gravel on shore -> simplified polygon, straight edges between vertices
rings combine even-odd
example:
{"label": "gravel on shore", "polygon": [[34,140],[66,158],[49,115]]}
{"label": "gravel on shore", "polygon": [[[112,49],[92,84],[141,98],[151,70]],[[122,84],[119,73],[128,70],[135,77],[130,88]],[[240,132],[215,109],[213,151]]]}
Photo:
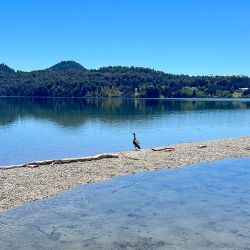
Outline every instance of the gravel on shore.
{"label": "gravel on shore", "polygon": [[139,151],[133,151],[118,153],[119,158],[113,158],[74,163],[41,165],[41,166],[34,168],[25,167],[9,169],[0,169],[0,211],[6,210],[15,206],[51,196],[62,192],[80,184],[84,184],[106,180],[116,176],[144,171],[174,168],[196,163],[213,161],[225,158],[250,157],[250,137],[239,137],[212,141],[188,143],[170,146],[175,150],[168,149],[171,147],[158,147],[156,152],[151,149],[143,149]]}

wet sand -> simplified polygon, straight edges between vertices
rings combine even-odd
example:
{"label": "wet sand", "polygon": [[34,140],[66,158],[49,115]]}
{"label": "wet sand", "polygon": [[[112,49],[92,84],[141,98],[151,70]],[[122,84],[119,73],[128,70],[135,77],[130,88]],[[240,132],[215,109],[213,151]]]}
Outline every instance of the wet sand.
{"label": "wet sand", "polygon": [[106,180],[116,176],[151,170],[168,169],[180,167],[196,163],[212,161],[226,158],[245,157],[250,157],[250,137],[242,137],[238,138],[233,138],[202,142],[188,143],[156,148],[156,152],[151,149],[143,149],[139,151],[119,152],[114,154],[119,158],[111,158],[97,159],[90,161],[66,163],[57,163],[41,165],[37,167],[23,167],[8,169],[0,169],[0,211],[6,210],[15,206],[51,196],[62,192],[80,184],[84,184]]}

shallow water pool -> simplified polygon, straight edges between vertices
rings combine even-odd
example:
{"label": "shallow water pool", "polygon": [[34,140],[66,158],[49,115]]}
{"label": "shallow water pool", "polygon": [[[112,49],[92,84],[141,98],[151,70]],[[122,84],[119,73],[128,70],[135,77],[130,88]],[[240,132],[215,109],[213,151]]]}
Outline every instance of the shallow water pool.
{"label": "shallow water pool", "polygon": [[240,159],[228,159],[216,162],[199,164],[184,168],[141,173],[133,175],[118,177],[108,181],[95,184],[79,186],[57,196],[44,200],[35,202],[4,212],[0,213],[0,249],[250,249],[250,157]]}

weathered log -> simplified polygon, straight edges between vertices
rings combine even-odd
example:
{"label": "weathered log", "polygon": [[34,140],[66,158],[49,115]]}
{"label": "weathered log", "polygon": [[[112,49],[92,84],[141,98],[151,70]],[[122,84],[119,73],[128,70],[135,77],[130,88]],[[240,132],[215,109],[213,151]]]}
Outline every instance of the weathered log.
{"label": "weathered log", "polygon": [[16,165],[2,166],[1,165],[0,170],[17,169],[15,168],[27,167],[27,164],[19,164],[21,165]]}
{"label": "weathered log", "polygon": [[170,151],[174,151],[176,149],[172,147],[163,147],[165,148],[154,149],[156,148],[151,148],[152,151],[168,151],[166,152]]}
{"label": "weathered log", "polygon": [[107,158],[117,158],[120,156],[117,154],[102,154],[98,155],[89,157],[73,158],[60,159],[56,160],[51,160],[37,161],[29,163],[19,165],[15,165],[7,166],[0,167],[0,170],[4,170],[20,168],[25,167],[30,168],[34,168],[38,167],[42,165],[59,164],[64,164],[78,162],[82,162],[95,160],[99,160]]}

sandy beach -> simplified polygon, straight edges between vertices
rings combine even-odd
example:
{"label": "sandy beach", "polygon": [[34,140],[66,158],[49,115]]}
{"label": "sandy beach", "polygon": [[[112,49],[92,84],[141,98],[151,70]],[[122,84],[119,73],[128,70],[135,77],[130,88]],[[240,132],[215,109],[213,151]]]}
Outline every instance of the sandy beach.
{"label": "sandy beach", "polygon": [[97,159],[90,161],[66,163],[57,163],[41,165],[33,167],[21,167],[9,169],[0,168],[0,211],[6,210],[15,206],[54,195],[69,189],[80,184],[84,184],[106,180],[116,176],[135,173],[144,171],[175,168],[185,166],[191,164],[203,162],[213,161],[225,158],[244,157],[250,157],[250,137],[242,137],[238,138],[233,138],[202,142],[188,143],[156,148],[154,152],[152,149],[143,149],[139,151],[119,152],[113,153],[118,158],[111,158]]}

